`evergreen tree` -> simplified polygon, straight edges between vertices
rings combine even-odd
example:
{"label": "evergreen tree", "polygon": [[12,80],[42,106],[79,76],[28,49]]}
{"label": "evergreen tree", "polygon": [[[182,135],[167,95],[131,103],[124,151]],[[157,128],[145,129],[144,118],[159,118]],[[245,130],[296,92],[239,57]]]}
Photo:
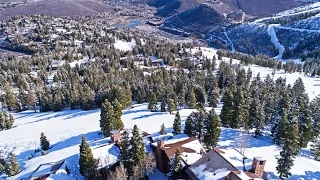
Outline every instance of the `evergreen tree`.
{"label": "evergreen tree", "polygon": [[166,129],[164,123],[161,125],[160,135],[165,135],[166,133]]}
{"label": "evergreen tree", "polygon": [[208,119],[207,117],[204,122],[205,126],[204,142],[207,148],[207,149],[211,149],[215,147],[217,145],[220,135],[221,131],[220,126],[221,126],[219,117],[218,116],[215,112],[214,110],[211,110],[209,113]]}
{"label": "evergreen tree", "polygon": [[300,146],[303,147],[307,147],[308,142],[312,139],[312,135],[311,118],[311,110],[310,110],[308,105],[307,104],[305,108],[300,114],[300,118],[299,122],[300,122],[299,128],[300,134],[299,132],[300,140]]}
{"label": "evergreen tree", "polygon": [[187,92],[186,88],[187,89],[185,85],[184,84],[181,88],[181,90],[179,94],[178,95],[178,101],[180,108],[184,106],[185,106],[186,102],[186,90]]}
{"label": "evergreen tree", "polygon": [[218,106],[217,105],[219,102],[220,97],[219,92],[216,88],[212,90],[208,99],[209,106],[214,108]]}
{"label": "evergreen tree", "polygon": [[171,115],[172,113],[172,112],[177,110],[177,106],[175,100],[174,99],[170,99],[169,101],[168,108],[169,111]]}
{"label": "evergreen tree", "polygon": [[227,89],[223,97],[222,102],[223,100],[223,105],[220,116],[221,121],[223,126],[226,127],[230,127],[231,123],[232,125],[233,115],[233,97],[232,92],[228,89]]}
{"label": "evergreen tree", "polygon": [[296,122],[291,123],[291,125],[287,120],[284,124],[285,128],[284,128],[286,136],[283,141],[282,151],[280,153],[280,158],[278,158],[278,163],[277,170],[281,179],[287,178],[291,175],[290,170],[291,168],[294,164],[294,159],[297,155],[299,151],[299,134],[298,123]]}
{"label": "evergreen tree", "polygon": [[176,180],[180,178],[181,174],[182,165],[181,162],[182,161],[181,154],[179,150],[180,149],[176,149],[176,151],[174,155],[171,159],[170,164],[170,170],[168,174],[170,180]]}
{"label": "evergreen tree", "polygon": [[173,126],[173,134],[176,135],[181,133],[181,118],[179,112],[180,111],[178,111],[175,116],[175,118]]}
{"label": "evergreen tree", "polygon": [[123,167],[127,170],[128,176],[128,177],[133,175],[133,162],[131,158],[131,148],[129,134],[127,131],[124,131],[121,135],[120,150],[120,154],[119,158],[120,162],[125,166]]}
{"label": "evergreen tree", "polygon": [[151,92],[149,101],[148,108],[151,112],[153,112],[157,111],[158,107],[157,109],[157,99],[155,93]]}
{"label": "evergreen tree", "polygon": [[161,102],[161,112],[166,112],[166,102],[164,97]]}
{"label": "evergreen tree", "polygon": [[9,174],[6,175],[10,176],[13,176],[19,173],[20,169],[18,162],[17,162],[15,154],[14,155],[11,151],[10,155],[9,166],[7,165],[7,169],[9,167]]}
{"label": "evergreen tree", "polygon": [[3,89],[5,90],[4,100],[7,107],[9,111],[10,111],[16,108],[17,102],[17,100],[11,88],[7,86]]}
{"label": "evergreen tree", "polygon": [[[135,167],[137,166],[146,158],[145,149],[144,150],[145,147],[143,143],[142,138],[140,135],[138,127],[135,125],[134,125],[132,133],[133,137],[131,138],[130,142],[132,149],[131,147],[130,155],[132,159],[133,165]],[[134,176],[137,178],[141,178],[142,177],[137,177],[139,176],[135,174]]]}
{"label": "evergreen tree", "polygon": [[316,96],[318,97],[315,97],[313,101],[311,102],[309,107],[311,108],[312,116],[312,121],[313,119],[312,126],[312,135],[313,139],[315,139],[319,137],[320,135],[320,95]]}
{"label": "evergreen tree", "polygon": [[79,166],[80,174],[84,176],[87,179],[96,179],[97,177],[97,165],[94,158],[88,143],[86,141],[85,136],[82,136],[82,140],[80,146],[80,151]]}
{"label": "evergreen tree", "polygon": [[318,137],[312,142],[315,144],[311,145],[311,150],[315,160],[316,160],[320,161],[320,137]]}
{"label": "evergreen tree", "polygon": [[50,149],[50,144],[43,132],[41,134],[40,141],[41,149],[44,151],[46,151]]}
{"label": "evergreen tree", "polygon": [[93,92],[88,85],[86,86],[85,86],[82,92],[82,95],[79,97],[81,97],[81,101],[79,102],[81,102],[80,107],[84,110],[88,110],[93,109],[94,105],[94,94]]}
{"label": "evergreen tree", "polygon": [[196,107],[196,102],[197,102],[195,93],[193,88],[191,88],[190,92],[189,90],[188,99],[188,104],[187,104],[190,109],[195,109]]}
{"label": "evergreen tree", "polygon": [[110,136],[110,132],[114,130],[117,130],[114,118],[114,112],[113,107],[110,102],[106,99],[104,103],[103,103],[101,107],[100,120],[100,127],[102,131],[105,136]]}
{"label": "evergreen tree", "polygon": [[122,112],[122,108],[123,110],[122,106],[116,98],[113,103],[113,107],[114,113],[113,112],[114,118],[111,119],[114,120],[114,126],[115,130],[123,130],[124,126],[122,120],[121,121]]}
{"label": "evergreen tree", "polygon": [[184,133],[187,134],[188,136],[197,137],[202,143],[203,139],[204,131],[205,131],[204,126],[204,119],[206,119],[208,115],[209,114],[204,111],[199,110],[201,111],[197,112],[192,112],[188,117],[185,123],[185,126]]}
{"label": "evergreen tree", "polygon": [[10,113],[9,118],[5,118],[7,119],[6,125],[6,129],[11,129],[13,125],[14,121],[14,119],[12,115]]}
{"label": "evergreen tree", "polygon": [[244,95],[242,90],[240,89],[242,88],[238,88],[234,98],[234,105],[233,118],[230,125],[232,128],[236,128],[243,127],[247,124],[248,114],[249,113],[247,107],[246,109],[246,104]]}

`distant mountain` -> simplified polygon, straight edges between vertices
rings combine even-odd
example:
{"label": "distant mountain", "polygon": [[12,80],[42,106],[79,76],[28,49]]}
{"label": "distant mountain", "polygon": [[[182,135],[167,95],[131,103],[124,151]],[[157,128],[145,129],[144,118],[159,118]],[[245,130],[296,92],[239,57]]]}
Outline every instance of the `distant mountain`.
{"label": "distant mountain", "polygon": [[[312,52],[319,51],[320,45],[320,3],[315,3],[313,4],[299,7],[279,13],[275,15],[258,19],[238,25],[229,25],[212,30],[207,37],[208,42],[210,42],[212,46],[217,46],[231,49],[233,48],[238,51],[253,54],[267,54],[272,57],[279,56],[285,58],[296,58],[304,54]],[[285,52],[280,52],[282,48]],[[230,47],[232,43],[233,47]]]}
{"label": "distant mountain", "polygon": [[20,4],[10,6],[5,8],[1,10],[1,5],[0,8],[0,20],[9,18],[10,17],[18,15],[28,15],[41,14],[55,16],[92,16],[97,15],[102,12],[108,11],[112,11],[113,8],[98,0],[33,0],[29,1],[17,0],[0,0],[0,3],[8,2],[12,3],[13,2],[17,2]]}

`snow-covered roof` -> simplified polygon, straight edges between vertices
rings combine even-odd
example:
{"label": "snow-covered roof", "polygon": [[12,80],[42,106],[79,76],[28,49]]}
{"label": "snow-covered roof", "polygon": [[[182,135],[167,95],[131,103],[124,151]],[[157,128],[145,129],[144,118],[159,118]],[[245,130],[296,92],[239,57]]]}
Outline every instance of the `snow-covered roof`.
{"label": "snow-covered roof", "polygon": [[99,146],[94,148],[92,148],[93,157],[99,161],[98,166],[98,168],[102,168],[105,167],[110,166],[116,163],[119,155],[120,155],[120,151],[118,147],[115,144],[111,143],[113,144]]}
{"label": "snow-covered roof", "polygon": [[201,180],[213,180],[224,179],[229,173],[233,173],[233,174],[241,179],[245,180],[254,179],[261,179],[259,176],[251,172],[243,171],[243,160],[244,162],[246,170],[251,170],[252,160],[247,158],[237,150],[232,148],[228,149],[219,149],[215,148],[215,149],[207,153],[197,161],[193,163],[185,172],[192,177],[197,178]]}
{"label": "snow-covered roof", "polygon": [[[197,138],[190,137],[185,134],[179,134],[175,136],[168,140],[164,140],[162,139],[163,143],[163,145],[162,149],[166,155],[169,159],[173,156],[177,148],[178,149],[179,149],[182,158],[184,162],[184,163],[189,165],[192,164],[201,158],[205,151]],[[157,147],[158,143],[159,142],[156,142],[151,144],[156,147]],[[169,136],[161,136],[160,139],[162,138],[167,138]]]}
{"label": "snow-covered roof", "polygon": [[235,167],[240,170],[243,169],[243,159],[244,161],[246,170],[247,170],[251,169],[252,165],[252,160],[249,159],[242,154],[237,150],[233,148],[230,148],[226,149],[218,149],[221,151],[220,154],[223,157],[231,164]]}

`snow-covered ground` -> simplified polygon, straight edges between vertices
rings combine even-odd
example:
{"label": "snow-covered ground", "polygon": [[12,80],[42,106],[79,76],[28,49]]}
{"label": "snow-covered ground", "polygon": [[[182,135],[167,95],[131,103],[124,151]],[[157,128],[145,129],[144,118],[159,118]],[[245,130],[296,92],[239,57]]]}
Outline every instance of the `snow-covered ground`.
{"label": "snow-covered ground", "polygon": [[[21,173],[11,179],[17,179],[28,176],[34,170],[42,163],[53,162],[59,161],[65,159],[75,175],[68,178],[75,179],[78,173],[77,169],[79,146],[81,139],[81,135],[85,135],[91,147],[96,158],[104,156],[108,156],[108,163],[115,162],[117,156],[119,152],[111,145],[103,146],[103,149],[95,150],[103,145],[108,144],[110,138],[104,138],[98,134],[99,128],[99,122],[100,110],[87,111],[75,110],[67,110],[65,111],[52,113],[35,113],[30,111],[14,114],[16,121],[13,129],[0,132],[0,150],[4,153],[8,153],[12,150],[16,155],[22,169]],[[168,132],[172,131],[172,126],[175,116],[168,113],[158,112],[149,112],[147,109],[147,104],[136,104],[133,109],[128,110],[124,110],[122,118],[126,128],[132,128],[135,123],[140,129],[149,133],[154,133],[159,131],[162,123],[164,123]],[[276,169],[277,162],[276,158],[279,154],[280,148],[272,144],[269,136],[265,135],[264,137],[257,139],[247,135],[248,143],[248,147],[244,154],[250,158],[256,157],[260,157],[267,160],[266,166],[266,170],[271,178],[277,179],[277,174]],[[299,156],[296,158],[295,163],[291,171],[293,175],[290,179],[320,179],[320,162],[313,160],[309,149],[302,149]],[[238,130],[222,128],[222,131],[219,144],[220,148],[238,147],[238,142],[242,132]],[[47,151],[47,155],[43,156],[39,154],[30,160],[28,158],[39,146],[39,140],[41,131],[45,133],[50,141],[52,148]],[[180,111],[183,125],[188,115],[194,110],[184,109]],[[150,179],[156,180],[165,175],[159,172]],[[218,113],[221,107],[216,109]]]}
{"label": "snow-covered ground", "polygon": [[[5,155],[9,154],[11,151],[17,155],[17,159],[23,172],[9,179],[19,179],[23,177],[27,177],[41,164],[51,162],[56,162],[65,159],[73,175],[68,177],[71,179],[81,179],[81,177],[76,177],[79,173],[77,168],[78,164],[78,159],[79,145],[81,141],[81,136],[84,135],[88,141],[96,158],[100,158],[107,159],[108,163],[115,162],[118,151],[112,144],[108,146],[110,138],[104,138],[99,133],[100,129],[99,125],[100,113],[100,109],[88,111],[76,110],[66,110],[59,112],[36,113],[29,111],[13,114],[15,119],[14,128],[8,130],[0,131],[0,154]],[[131,110],[124,110],[122,118],[125,128],[132,128],[136,123],[141,131],[145,131],[151,134],[159,131],[162,124],[167,128],[167,132],[171,132],[174,119],[174,115],[162,112],[149,112],[147,109],[147,104],[135,104]],[[248,136],[249,147],[245,150],[245,155],[251,158],[256,157],[261,157],[267,160],[265,171],[269,173],[270,178],[277,179],[277,174],[276,170],[277,162],[276,158],[279,154],[280,148],[272,144],[268,135],[258,139]],[[289,179],[320,179],[320,162],[313,160],[309,149],[302,149],[299,156],[296,159],[292,171],[293,176]],[[288,83],[293,84],[296,79],[301,77],[305,85],[310,98],[313,99],[320,91],[320,78],[311,78],[298,73],[286,74],[282,70],[275,72],[274,78],[282,77],[286,77]],[[237,130],[222,128],[221,139],[220,137],[219,147],[237,147],[237,143],[242,134]],[[50,141],[51,145],[51,149],[47,151],[47,155],[43,156],[39,153],[34,152],[35,149],[39,149],[40,145],[39,141],[41,132],[44,132]],[[251,65],[250,67],[254,74],[260,73],[262,78],[272,73],[272,69]],[[208,48],[201,48],[203,56],[210,58],[216,55],[216,50]],[[183,126],[188,115],[195,110],[189,109],[182,109],[180,112]],[[158,172],[150,178],[153,180],[162,179],[166,176]],[[215,110],[218,114],[221,110],[221,106]],[[229,58],[223,58],[224,61],[229,61]],[[236,59],[232,63],[240,63]],[[242,66],[247,70],[250,66]],[[199,49],[190,50],[194,53]],[[27,159],[34,155],[30,160]],[[218,65],[221,62],[217,61]]]}
{"label": "snow-covered ground", "polygon": [[114,42],[114,46],[117,50],[118,49],[122,51],[130,51],[136,46],[136,42],[133,38],[131,41],[132,42],[127,42],[123,40],[116,40],[115,44]]}

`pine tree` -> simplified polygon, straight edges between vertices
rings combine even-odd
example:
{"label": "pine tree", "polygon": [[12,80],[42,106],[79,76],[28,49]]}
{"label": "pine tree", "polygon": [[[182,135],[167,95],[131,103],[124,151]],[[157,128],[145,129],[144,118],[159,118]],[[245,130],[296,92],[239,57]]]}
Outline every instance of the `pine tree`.
{"label": "pine tree", "polygon": [[232,92],[228,89],[227,89],[223,97],[222,102],[223,100],[223,105],[220,116],[221,121],[223,126],[226,127],[230,127],[231,124],[233,119],[233,97]]}
{"label": "pine tree", "polygon": [[187,104],[190,109],[195,109],[196,107],[196,102],[197,102],[195,93],[193,87],[189,92],[188,98],[189,96],[188,100],[188,104]]}
{"label": "pine tree", "polygon": [[282,150],[280,153],[280,158],[278,158],[278,163],[277,170],[281,179],[289,177],[291,175],[290,170],[291,168],[294,164],[294,158],[297,156],[300,149],[299,140],[299,134],[298,123],[296,122],[291,123],[291,125],[287,120],[285,123],[284,121],[285,130],[284,128],[286,136],[283,143]]}
{"label": "pine tree", "polygon": [[244,95],[242,90],[240,89],[242,88],[238,88],[234,98],[234,106],[233,117],[230,125],[233,129],[234,128],[244,127],[247,122],[246,122],[249,117],[248,116],[248,112],[249,114],[247,107],[246,109],[246,104]]}
{"label": "pine tree", "polygon": [[131,158],[131,148],[129,134],[127,131],[124,131],[121,135],[120,150],[120,154],[119,158],[120,162],[125,166],[123,167],[127,170],[128,176],[128,177],[133,175],[133,162]]}
{"label": "pine tree", "polygon": [[0,130],[2,130],[6,129],[6,119],[4,115],[3,116],[3,112],[0,112]]}
{"label": "pine tree", "polygon": [[43,132],[41,134],[40,141],[41,149],[44,151],[46,151],[50,149],[50,144]]}
{"label": "pine tree", "polygon": [[181,133],[181,118],[179,112],[180,111],[178,111],[175,116],[175,118],[173,126],[173,134],[176,135]]}
{"label": "pine tree", "polygon": [[80,174],[84,176],[87,179],[96,179],[97,177],[97,165],[94,158],[88,143],[87,144],[86,140],[84,136],[82,136],[82,140],[80,146],[80,151],[79,166]]}
{"label": "pine tree", "polygon": [[19,174],[17,173],[21,170],[20,169],[18,162],[17,162],[15,154],[14,155],[11,151],[10,156],[10,173],[7,175],[11,176],[15,176],[13,175]]}
{"label": "pine tree", "polygon": [[5,104],[6,104],[9,111],[10,111],[16,108],[17,102],[17,100],[11,88],[7,86],[4,88],[5,92],[4,98]]}
{"label": "pine tree", "polygon": [[195,117],[191,116],[193,114],[191,113],[187,118],[185,122],[185,124],[184,133],[188,135],[189,136],[193,136],[194,133],[193,132],[194,128],[193,123],[193,118]]}
{"label": "pine tree", "polygon": [[207,149],[211,149],[217,145],[220,135],[221,131],[220,126],[221,126],[219,117],[218,116],[214,110],[211,110],[209,113],[208,119],[207,117],[204,122],[205,126],[204,142],[207,147]]}
{"label": "pine tree", "polygon": [[185,85],[184,84],[181,88],[181,90],[179,94],[178,95],[178,101],[180,108],[186,105],[186,89],[187,89]]}
{"label": "pine tree", "polygon": [[219,92],[216,88],[212,90],[208,99],[209,106],[214,108],[218,106],[217,105],[219,102],[220,97]]}
{"label": "pine tree", "polygon": [[122,113],[122,109],[123,109],[121,105],[117,99],[115,99],[113,103],[113,107],[114,113],[113,112],[114,118],[113,117],[114,122],[114,126],[115,130],[123,130],[124,126],[124,125],[121,119]]}
{"label": "pine tree", "polygon": [[9,113],[9,118],[7,118],[6,127],[6,129],[11,129],[14,123],[14,119],[12,115],[10,114]]}
{"label": "pine tree", "polygon": [[313,119],[312,126],[312,137],[313,139],[317,139],[320,135],[320,95],[316,96],[318,97],[315,97],[313,101],[311,102],[309,107],[311,108],[312,116],[312,121]]}
{"label": "pine tree", "polygon": [[[135,125],[134,125],[132,133],[133,136],[130,141],[131,147],[132,147],[130,153],[131,159],[132,157],[133,166],[137,166],[146,158],[145,149],[144,149],[145,147],[143,143],[142,138],[140,135],[138,127]],[[139,178],[138,175],[133,175],[138,178]]]}
{"label": "pine tree", "polygon": [[104,103],[103,103],[101,107],[100,120],[100,127],[102,131],[105,136],[110,136],[110,132],[114,130],[116,130],[116,126],[114,122],[115,122],[114,117],[114,112],[113,107],[110,102],[106,99]]}
{"label": "pine tree", "polygon": [[169,111],[171,115],[172,113],[172,112],[177,110],[177,106],[175,100],[174,99],[170,99],[169,101],[168,108]]}
{"label": "pine tree", "polygon": [[320,137],[318,137],[312,142],[315,144],[311,145],[311,150],[315,160],[316,160],[320,161]]}
{"label": "pine tree", "polygon": [[305,148],[306,147],[307,147],[308,142],[312,139],[312,135],[311,118],[311,110],[310,110],[308,105],[306,105],[305,109],[300,113],[300,117],[299,121],[300,127],[299,125],[300,137],[300,146]]}
{"label": "pine tree", "polygon": [[174,155],[171,159],[170,164],[170,170],[168,174],[170,180],[176,180],[180,178],[181,174],[181,172],[180,172],[182,168],[181,160],[182,160],[180,151],[178,150],[180,149],[176,149],[176,151]]}
{"label": "pine tree", "polygon": [[157,111],[158,107],[157,109],[157,99],[155,93],[151,92],[149,101],[148,108],[151,112],[153,112]]}
{"label": "pine tree", "polygon": [[166,112],[166,103],[165,98],[162,98],[161,105],[161,112]]}
{"label": "pine tree", "polygon": [[164,123],[161,125],[160,135],[165,135],[166,133],[166,129]]}

